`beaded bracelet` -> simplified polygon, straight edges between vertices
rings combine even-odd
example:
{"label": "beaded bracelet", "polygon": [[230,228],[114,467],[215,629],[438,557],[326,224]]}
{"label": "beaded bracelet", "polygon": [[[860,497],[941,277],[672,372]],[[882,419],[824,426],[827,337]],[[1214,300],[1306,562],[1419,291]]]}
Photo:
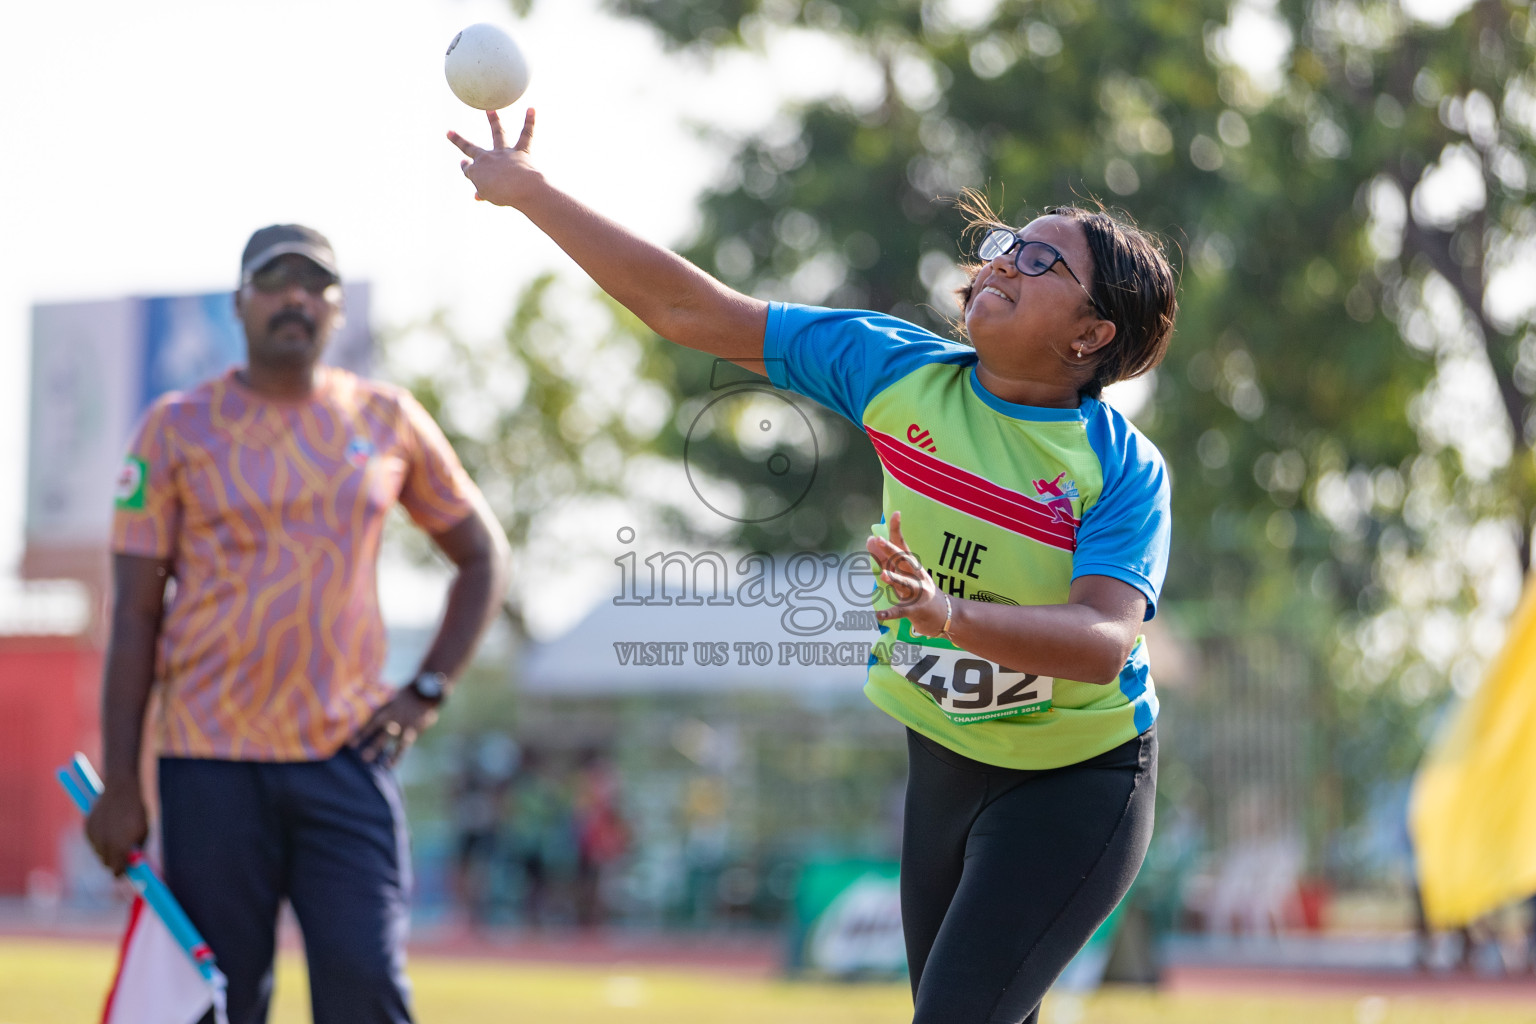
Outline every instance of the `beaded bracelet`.
{"label": "beaded bracelet", "polygon": [[910,631],[914,637],[936,637],[945,639],[953,643],[955,638],[949,633],[952,616],[952,603],[948,594],[943,595],[946,602],[946,617],[940,631],[936,634],[922,634],[913,627]]}

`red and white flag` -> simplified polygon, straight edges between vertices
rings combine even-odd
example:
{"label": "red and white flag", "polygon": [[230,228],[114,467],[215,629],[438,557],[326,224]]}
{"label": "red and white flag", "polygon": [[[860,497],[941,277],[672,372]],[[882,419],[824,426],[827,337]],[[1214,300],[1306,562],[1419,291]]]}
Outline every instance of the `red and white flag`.
{"label": "red and white flag", "polygon": [[127,930],[123,939],[118,970],[103,1013],[102,1024],[197,1024],[212,1009],[217,1024],[227,1024],[223,991],[206,980],[156,913],[148,909],[142,898],[136,898],[131,907]]}

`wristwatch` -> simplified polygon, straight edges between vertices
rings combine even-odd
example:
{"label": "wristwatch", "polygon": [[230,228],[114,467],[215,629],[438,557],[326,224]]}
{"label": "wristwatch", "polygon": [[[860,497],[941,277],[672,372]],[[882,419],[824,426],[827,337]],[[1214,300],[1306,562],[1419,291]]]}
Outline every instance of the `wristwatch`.
{"label": "wristwatch", "polygon": [[446,673],[438,671],[420,672],[407,686],[420,698],[430,704],[436,705],[441,703],[445,697],[448,680]]}

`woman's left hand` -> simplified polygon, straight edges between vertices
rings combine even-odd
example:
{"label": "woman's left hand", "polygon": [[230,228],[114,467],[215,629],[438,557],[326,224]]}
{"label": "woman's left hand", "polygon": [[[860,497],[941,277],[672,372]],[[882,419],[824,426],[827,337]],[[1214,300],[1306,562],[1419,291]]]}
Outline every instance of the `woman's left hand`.
{"label": "woman's left hand", "polygon": [[930,575],[904,541],[900,525],[900,511],[892,513],[889,525],[889,540],[874,534],[866,540],[866,548],[881,570],[879,578],[892,588],[897,603],[888,608],[875,611],[877,620],[882,622],[904,617],[908,619],[914,631],[923,635],[937,635],[944,627],[947,616],[946,606]]}

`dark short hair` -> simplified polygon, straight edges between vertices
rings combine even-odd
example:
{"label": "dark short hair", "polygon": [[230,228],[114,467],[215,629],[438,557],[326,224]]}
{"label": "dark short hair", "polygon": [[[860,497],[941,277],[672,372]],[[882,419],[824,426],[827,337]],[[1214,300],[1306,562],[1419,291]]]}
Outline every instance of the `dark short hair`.
{"label": "dark short hair", "polygon": [[[1145,374],[1157,366],[1165,356],[1173,332],[1177,311],[1177,280],[1160,243],[1147,232],[1101,208],[1093,210],[1075,206],[1058,206],[1045,209],[1042,214],[1066,217],[1082,226],[1093,265],[1091,295],[1116,327],[1115,338],[1095,354],[1094,375],[1080,393],[1097,398],[1105,386]],[[979,192],[962,193],[958,205],[968,222],[968,234],[995,227],[1002,222]],[[968,306],[976,277],[984,264],[968,266],[968,281],[958,292],[963,307]]]}

